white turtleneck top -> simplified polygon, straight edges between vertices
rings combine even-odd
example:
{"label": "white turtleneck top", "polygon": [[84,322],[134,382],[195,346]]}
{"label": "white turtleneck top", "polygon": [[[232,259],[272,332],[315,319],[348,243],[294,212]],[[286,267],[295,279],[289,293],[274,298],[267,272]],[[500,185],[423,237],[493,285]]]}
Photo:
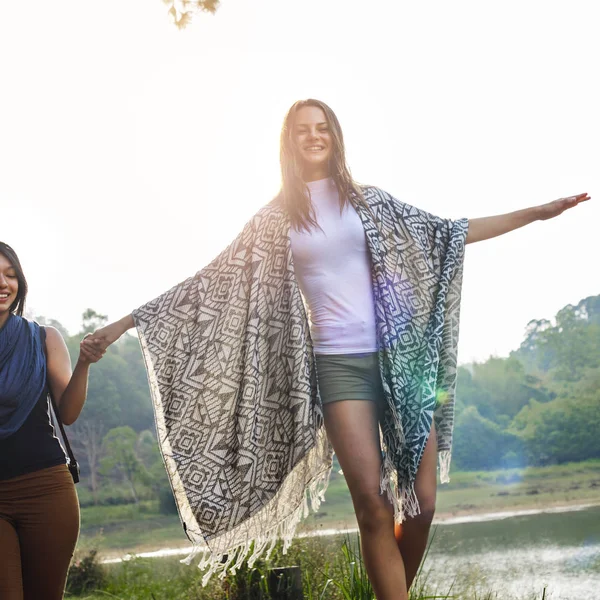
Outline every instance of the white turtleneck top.
{"label": "white turtleneck top", "polygon": [[348,203],[340,215],[339,193],[332,178],[307,183],[317,222],[321,228],[300,232],[292,228],[290,234],[296,277],[309,309],[310,329],[316,354],[349,354],[373,352],[377,350],[374,307],[371,273],[371,263],[363,226],[359,217],[352,205]]}

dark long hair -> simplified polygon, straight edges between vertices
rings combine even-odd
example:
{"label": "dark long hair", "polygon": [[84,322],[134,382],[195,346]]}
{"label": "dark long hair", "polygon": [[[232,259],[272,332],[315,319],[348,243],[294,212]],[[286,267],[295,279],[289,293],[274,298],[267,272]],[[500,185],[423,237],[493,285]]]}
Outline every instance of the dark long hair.
{"label": "dark long hair", "polygon": [[332,139],[332,155],[330,159],[329,170],[339,192],[340,204],[340,210],[344,208],[346,202],[357,203],[367,206],[360,186],[353,180],[346,162],[344,141],[341,126],[333,110],[323,102],[313,99],[296,101],[289,110],[283,124],[280,141],[280,160],[282,180],[282,186],[279,196],[290,218],[292,226],[298,230],[307,230],[313,227],[318,228],[310,198],[310,192],[302,176],[302,166],[293,136],[293,130],[296,113],[300,109],[307,106],[319,107],[324,112]]}
{"label": "dark long hair", "polygon": [[18,286],[17,296],[9,308],[9,312],[10,312],[22,317],[24,312],[25,305],[28,289],[27,282],[23,270],[16,252],[7,244],[0,241],[0,254],[4,255],[11,264],[15,271],[17,276]]}

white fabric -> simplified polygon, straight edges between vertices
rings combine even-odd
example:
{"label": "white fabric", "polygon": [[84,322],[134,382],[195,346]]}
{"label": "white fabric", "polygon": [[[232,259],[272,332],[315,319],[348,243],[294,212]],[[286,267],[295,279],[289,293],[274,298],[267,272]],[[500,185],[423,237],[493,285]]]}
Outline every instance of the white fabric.
{"label": "white fabric", "polygon": [[315,353],[320,354],[350,354],[377,351],[374,302],[372,288],[371,263],[365,237],[365,230],[357,213],[349,202],[340,213],[339,193],[332,178],[308,183],[317,222],[321,229],[297,231],[292,227],[290,235],[295,272],[300,288],[309,308],[310,329]]}

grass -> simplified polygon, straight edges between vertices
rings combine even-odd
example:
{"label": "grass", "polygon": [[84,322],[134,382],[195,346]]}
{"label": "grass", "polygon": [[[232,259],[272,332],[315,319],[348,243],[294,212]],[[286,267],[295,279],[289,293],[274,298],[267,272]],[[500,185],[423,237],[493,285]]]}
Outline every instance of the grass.
{"label": "grass", "polygon": [[[196,568],[184,565],[174,558],[156,559],[134,559],[121,564],[104,567],[101,576],[96,574],[98,585],[92,584],[88,591],[80,594],[67,594],[67,598],[97,600],[110,598],[125,600],[267,600],[266,588],[267,572],[271,565],[284,566],[297,565],[301,567],[303,578],[303,591],[305,600],[374,600],[373,592],[366,576],[357,536],[339,536],[329,539],[300,539],[284,557],[281,553],[281,547],[277,548],[270,563],[259,562],[258,568],[252,571],[244,567],[234,576],[229,576],[223,580],[213,577],[205,589],[201,585],[202,572]],[[465,600],[507,600],[501,591],[486,590],[481,580],[470,581],[468,572],[463,576],[464,581],[455,590],[452,584],[448,590],[438,590],[429,580],[428,570],[422,568],[410,593],[410,600],[456,599]],[[547,591],[543,590],[536,596],[525,596],[521,600],[545,600]],[[70,582],[78,575],[85,580],[85,575],[72,568]]]}

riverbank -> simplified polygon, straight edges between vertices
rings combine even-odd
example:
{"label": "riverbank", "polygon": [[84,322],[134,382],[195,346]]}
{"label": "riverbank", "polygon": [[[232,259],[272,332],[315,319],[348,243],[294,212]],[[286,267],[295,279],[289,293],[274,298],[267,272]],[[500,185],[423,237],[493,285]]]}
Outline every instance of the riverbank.
{"label": "riverbank", "polygon": [[[519,470],[515,469],[490,472],[459,472],[452,475],[450,484],[440,487],[438,494],[436,522],[441,523],[456,519],[488,518],[501,512],[504,516],[521,511],[543,511],[551,509],[600,504],[600,460],[566,465]],[[82,509],[82,530],[79,547],[82,552],[95,547],[103,559],[120,557],[126,554],[136,554],[155,551],[162,548],[183,548],[189,545],[176,515],[158,515],[155,501],[147,501],[136,505],[88,507]],[[333,473],[326,499],[319,512],[310,516],[299,528],[298,534],[321,530],[356,528],[356,523],[345,480],[339,473]]]}
{"label": "riverbank", "polygon": [[[435,597],[468,600],[575,600],[595,597],[600,584],[600,506],[566,513],[555,509],[540,513],[532,509],[504,520],[487,520],[481,515],[466,523],[447,523],[436,528],[420,579],[410,596],[410,600],[424,600]],[[213,576],[206,588],[202,587],[202,570],[181,563],[181,555],[153,557],[136,556],[117,564],[104,564],[93,570],[82,561],[72,569],[74,580],[89,582],[90,572],[96,572],[94,585],[76,597],[87,600],[110,597],[122,600],[146,600],[150,598],[165,600],[211,600],[259,598],[260,594],[251,594],[247,584],[254,581],[258,586],[271,567],[300,566],[304,585],[304,596],[309,600],[343,600],[348,597],[372,598],[360,567],[355,534],[315,535],[326,531],[320,530],[296,539],[286,555],[282,555],[279,543],[269,562],[257,561],[258,572],[244,567],[236,574],[222,580]],[[344,591],[355,590],[349,597]]]}
{"label": "riverbank", "polygon": [[[434,526],[454,525],[479,523],[524,517],[529,517],[546,514],[553,514],[583,511],[600,506],[600,502],[593,504],[582,505],[578,504],[532,509],[526,509],[489,513],[482,513],[459,516],[448,516],[434,519]],[[135,557],[144,558],[163,558],[188,555],[192,550],[192,546],[188,543],[182,545],[164,546],[158,549],[140,547],[135,551],[122,555],[107,553],[102,554],[100,559],[103,564],[117,564]],[[320,537],[331,537],[358,534],[357,524],[347,523],[333,524],[329,527],[322,527],[298,533],[296,540]]]}

